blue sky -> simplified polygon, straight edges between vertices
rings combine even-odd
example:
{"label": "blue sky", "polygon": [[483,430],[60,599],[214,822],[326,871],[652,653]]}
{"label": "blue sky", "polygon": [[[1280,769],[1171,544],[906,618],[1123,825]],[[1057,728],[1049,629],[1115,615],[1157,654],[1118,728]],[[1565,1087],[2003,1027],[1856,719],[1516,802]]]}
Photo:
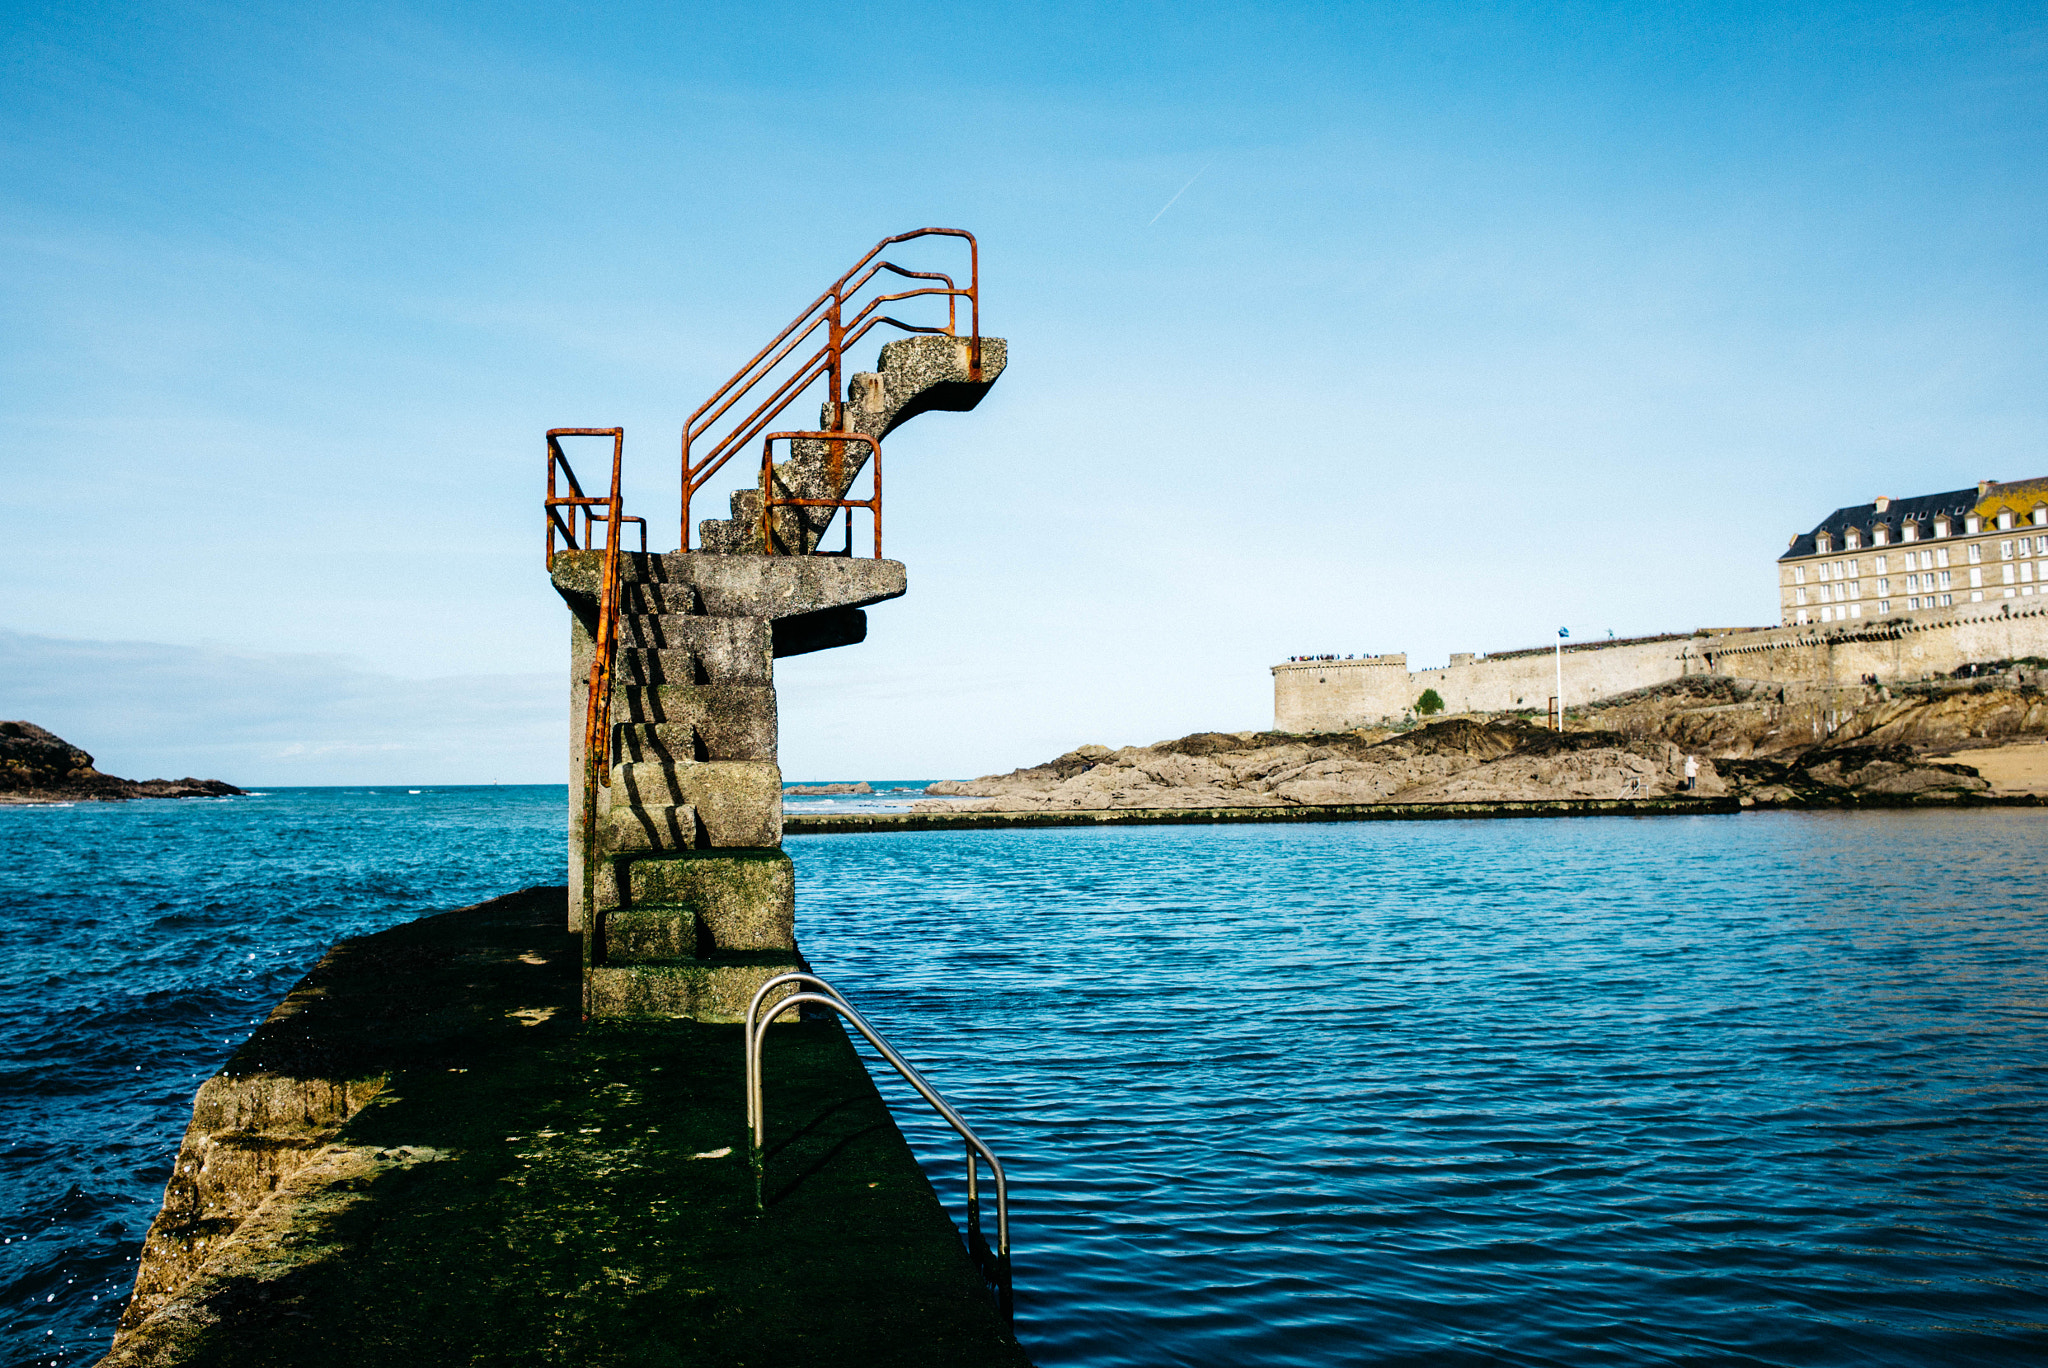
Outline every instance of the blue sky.
{"label": "blue sky", "polygon": [[912,225],[963,225],[982,238],[985,329],[1011,339],[1011,371],[976,414],[923,417],[890,444],[889,553],[910,565],[911,595],[874,611],[866,645],[782,663],[785,771],[793,778],[981,774],[1069,749],[1270,723],[1270,664],[1293,653],[1407,650],[1414,661],[1540,643],[1559,626],[1624,634],[1773,620],[1772,556],[1838,504],[2044,474],[2048,22],[2025,6],[607,6],[147,6],[10,4],[0,40],[0,410],[8,426],[0,567],[0,713],[50,725],[121,773],[205,772],[248,783],[554,781],[563,775],[565,615],[540,569],[541,432],[552,425],[625,425],[629,500],[672,535],[677,429],[703,396],[876,238]]}

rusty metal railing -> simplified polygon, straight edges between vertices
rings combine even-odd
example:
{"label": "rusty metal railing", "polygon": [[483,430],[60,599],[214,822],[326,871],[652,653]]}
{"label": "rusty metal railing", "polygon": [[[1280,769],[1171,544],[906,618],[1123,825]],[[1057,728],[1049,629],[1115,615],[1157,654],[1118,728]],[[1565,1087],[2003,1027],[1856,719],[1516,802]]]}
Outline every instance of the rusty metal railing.
{"label": "rusty metal railing", "polygon": [[[765,434],[763,441],[760,530],[764,549],[769,555],[780,552],[774,533],[773,509],[780,507],[850,509],[865,508],[873,515],[873,557],[882,558],[881,466],[879,440],[864,433],[837,431],[786,431]],[[871,454],[870,467],[873,483],[869,499],[795,497],[777,493],[773,456],[774,442],[787,439],[820,439],[829,442],[826,472],[830,488],[842,488],[844,447],[851,443],[866,443]],[[846,527],[847,544],[842,554],[851,557],[853,537],[852,517],[849,510]],[[799,520],[797,534],[800,541],[809,533]],[[805,548],[800,544],[793,550],[800,554]]]}
{"label": "rusty metal railing", "polygon": [[[930,226],[885,238],[866,254],[689,416],[681,438],[681,551],[692,547],[692,498],[737,453],[762,434],[819,379],[828,382],[824,411],[830,435],[851,439],[845,428],[844,353],[874,328],[886,324],[913,333],[957,335],[957,305],[964,297],[970,311],[969,378],[980,380],[982,355],[979,328],[978,244],[971,232]],[[932,236],[964,239],[970,255],[969,283],[963,288],[947,273],[909,270],[877,257],[892,245]],[[884,304],[925,296],[943,296],[948,303],[945,327],[911,324],[876,311]],[[908,280],[938,282],[905,290],[877,294],[848,319],[847,302],[884,271]],[[784,371],[788,372],[743,416],[729,417],[752,392]],[[825,334],[822,345],[792,361],[822,330]]]}
{"label": "rusty metal railing", "polygon": [[[619,455],[615,453],[612,493],[608,498],[585,495],[557,439],[566,436],[614,436],[622,446],[623,429],[555,429],[546,433],[549,455],[545,509],[548,521],[546,566],[552,570],[559,535],[564,550],[597,549],[594,537],[598,509],[609,509],[618,497]],[[646,551],[647,523],[643,517],[622,516],[618,522],[638,524],[641,553]],[[557,473],[568,487],[568,494],[558,493]],[[576,526],[579,515],[583,526],[580,538]],[[561,510],[568,509],[566,519]]]}
{"label": "rusty metal railing", "polygon": [[[582,827],[582,903],[586,932],[593,914],[598,845],[597,832],[598,789],[609,784],[610,710],[617,645],[620,589],[619,553],[624,524],[639,523],[642,553],[646,548],[644,518],[624,516],[620,489],[623,449],[623,428],[563,428],[546,433],[548,453],[548,566],[552,570],[558,532],[567,542],[566,550],[598,550],[592,535],[600,525],[605,531],[585,716]],[[601,498],[584,494],[560,445],[561,437],[612,437],[611,477],[608,496]],[[559,495],[555,479],[559,469],[571,492]],[[579,512],[583,522],[583,536],[579,544],[575,526]],[[586,953],[594,937],[585,934]],[[596,521],[599,508],[604,512],[603,522]]]}

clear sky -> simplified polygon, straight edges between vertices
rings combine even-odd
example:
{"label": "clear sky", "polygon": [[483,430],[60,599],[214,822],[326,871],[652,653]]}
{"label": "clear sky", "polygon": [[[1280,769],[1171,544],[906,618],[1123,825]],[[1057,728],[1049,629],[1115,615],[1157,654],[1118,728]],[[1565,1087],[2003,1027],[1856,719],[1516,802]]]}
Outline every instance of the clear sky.
{"label": "clear sky", "polygon": [[558,781],[564,776],[566,615],[541,569],[542,432],[551,425],[625,425],[629,499],[671,543],[681,418],[875,239],[925,223],[969,227],[983,242],[984,329],[1011,340],[1011,369],[977,413],[922,417],[891,442],[887,551],[910,566],[909,597],[871,611],[866,645],[781,663],[784,771],[792,778],[960,776],[1010,768],[1072,748],[1271,723],[1270,664],[1294,653],[1407,651],[1415,664],[1575,635],[1774,622],[1773,556],[1837,505],[2047,473],[2048,24],[2039,5],[527,5],[7,4],[0,30],[0,410],[8,427],[0,492],[0,714],[46,724],[132,777],[194,772],[248,783]]}

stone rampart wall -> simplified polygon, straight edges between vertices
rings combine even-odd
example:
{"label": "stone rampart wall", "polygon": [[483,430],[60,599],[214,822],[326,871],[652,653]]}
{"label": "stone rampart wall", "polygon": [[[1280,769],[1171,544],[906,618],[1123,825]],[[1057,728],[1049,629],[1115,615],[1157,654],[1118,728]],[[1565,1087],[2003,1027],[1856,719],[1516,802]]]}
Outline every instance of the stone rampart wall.
{"label": "stone rampart wall", "polygon": [[[2048,655],[2048,604],[2007,605],[1971,605],[1908,621],[1777,628],[1688,637],[1568,646],[1563,653],[1563,695],[1568,708],[1694,674],[1813,684],[1854,684],[1871,675],[1883,681],[1909,681],[1950,674],[1967,664]],[[1410,672],[1403,654],[1274,665],[1275,730],[1294,733],[1334,732],[1400,720],[1411,714],[1422,691],[1435,688],[1450,712],[1545,711],[1556,688],[1553,656],[1546,651],[1491,658],[1454,657],[1452,666]]]}

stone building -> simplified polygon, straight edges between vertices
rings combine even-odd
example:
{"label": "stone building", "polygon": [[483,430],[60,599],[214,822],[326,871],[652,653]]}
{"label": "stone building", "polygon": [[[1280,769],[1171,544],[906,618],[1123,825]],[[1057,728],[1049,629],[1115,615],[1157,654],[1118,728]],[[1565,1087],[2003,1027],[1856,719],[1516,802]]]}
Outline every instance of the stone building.
{"label": "stone building", "polygon": [[1867,504],[1840,508],[1807,533],[1794,537],[1778,562],[1782,625],[1794,626],[1919,616],[1963,606],[2048,595],[2048,477],[2005,483],[1983,481],[1974,488],[1902,499],[1878,498]]}

